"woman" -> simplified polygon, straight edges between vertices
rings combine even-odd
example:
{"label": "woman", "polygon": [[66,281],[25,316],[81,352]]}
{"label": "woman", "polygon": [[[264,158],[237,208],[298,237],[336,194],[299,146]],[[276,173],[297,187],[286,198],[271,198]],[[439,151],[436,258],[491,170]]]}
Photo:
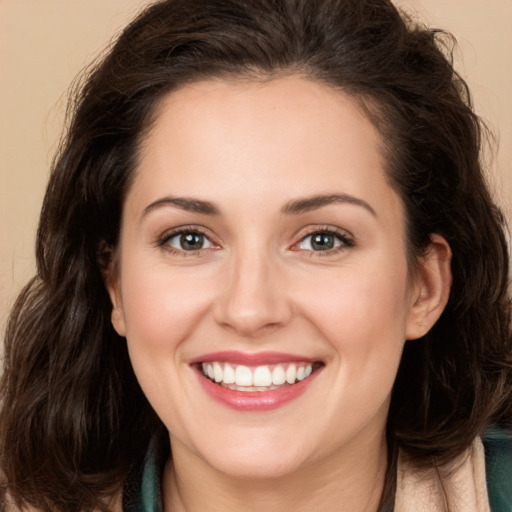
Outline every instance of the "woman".
{"label": "woman", "polygon": [[502,219],[485,186],[479,161],[481,130],[465,84],[454,71],[438,34],[405,21],[387,0],[272,0],[231,1],[169,0],[148,8],[126,30],[84,84],[46,193],[37,240],[38,274],[19,297],[8,326],[0,435],[5,504],[15,510],[27,505],[37,510],[320,510],[324,511],[461,510],[510,510],[510,435],[512,390],[510,316],[507,288],[508,259]]}

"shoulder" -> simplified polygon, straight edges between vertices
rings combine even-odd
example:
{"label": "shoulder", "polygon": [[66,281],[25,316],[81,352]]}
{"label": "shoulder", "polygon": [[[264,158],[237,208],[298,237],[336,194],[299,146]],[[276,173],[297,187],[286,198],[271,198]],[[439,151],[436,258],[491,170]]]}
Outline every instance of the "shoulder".
{"label": "shoulder", "polygon": [[492,512],[510,512],[512,509],[512,430],[509,430],[495,426],[486,430],[482,439],[485,452],[486,476],[489,499]]}

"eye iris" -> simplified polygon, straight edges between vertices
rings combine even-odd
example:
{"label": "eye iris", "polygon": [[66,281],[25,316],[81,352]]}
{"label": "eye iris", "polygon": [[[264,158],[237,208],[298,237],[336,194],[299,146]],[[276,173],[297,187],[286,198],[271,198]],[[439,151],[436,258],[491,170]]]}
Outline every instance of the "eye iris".
{"label": "eye iris", "polygon": [[312,236],[311,247],[315,250],[319,250],[319,251],[332,249],[335,243],[334,236],[324,233],[320,233]]}
{"label": "eye iris", "polygon": [[197,233],[187,233],[181,235],[180,240],[180,245],[183,250],[196,250],[201,249],[204,243],[204,235]]}

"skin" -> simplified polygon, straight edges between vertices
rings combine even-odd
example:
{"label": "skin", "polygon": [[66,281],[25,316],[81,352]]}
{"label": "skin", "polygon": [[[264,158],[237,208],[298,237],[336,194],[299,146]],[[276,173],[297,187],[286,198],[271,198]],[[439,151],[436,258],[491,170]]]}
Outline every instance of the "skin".
{"label": "skin", "polygon": [[[385,177],[380,135],[351,98],[327,86],[295,76],[265,81],[208,81],[196,83],[171,93],[161,106],[152,129],[144,142],[134,182],[125,201],[119,249],[106,282],[113,302],[112,322],[118,333],[126,336],[132,364],[145,394],[169,431],[174,460],[166,465],[163,484],[165,510],[377,511],[387,463],[384,433],[390,395],[405,340],[420,337],[429,330],[448,301],[450,250],[443,238],[433,234],[431,247],[412,278],[407,265],[402,202]],[[325,364],[302,396],[276,409],[262,412],[239,412],[216,402],[204,392],[190,361],[204,354],[227,350],[253,353],[278,351],[311,358]],[[289,203],[314,196],[335,194],[352,197],[290,213]],[[184,251],[174,230],[178,228],[205,234],[201,250]],[[212,203],[217,213],[189,211],[162,198],[191,198]],[[310,233],[328,231],[336,242],[332,251],[313,250]]]}

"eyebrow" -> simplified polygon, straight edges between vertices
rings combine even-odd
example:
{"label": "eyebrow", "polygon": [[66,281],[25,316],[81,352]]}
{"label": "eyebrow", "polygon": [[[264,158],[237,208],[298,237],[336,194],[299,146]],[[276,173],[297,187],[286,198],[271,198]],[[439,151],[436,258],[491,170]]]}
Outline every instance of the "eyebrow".
{"label": "eyebrow", "polygon": [[167,206],[173,206],[186,211],[208,215],[217,216],[215,215],[220,215],[220,210],[210,202],[196,199],[181,197],[172,197],[168,196],[157,200],[146,207],[143,212],[143,216],[145,216],[155,209]]}
{"label": "eyebrow", "polygon": [[[314,210],[336,203],[341,203],[350,204],[362,207],[376,217],[377,215],[374,209],[364,200],[345,194],[329,194],[327,195],[317,195],[310,197],[290,201],[283,206],[282,213],[288,215],[295,215],[308,212]],[[181,197],[173,197],[169,196],[157,200],[147,206],[143,212],[143,217],[156,209],[167,206],[173,206],[183,210],[206,215],[215,216],[220,215],[220,211],[212,202],[197,199]]]}
{"label": "eyebrow", "polygon": [[322,207],[337,203],[341,203],[354,205],[362,207],[372,214],[375,217],[377,217],[375,210],[365,201],[350,195],[344,194],[330,194],[326,195],[319,195],[291,201],[285,204],[282,209],[282,213],[288,215],[293,215],[307,212],[318,209]]}

